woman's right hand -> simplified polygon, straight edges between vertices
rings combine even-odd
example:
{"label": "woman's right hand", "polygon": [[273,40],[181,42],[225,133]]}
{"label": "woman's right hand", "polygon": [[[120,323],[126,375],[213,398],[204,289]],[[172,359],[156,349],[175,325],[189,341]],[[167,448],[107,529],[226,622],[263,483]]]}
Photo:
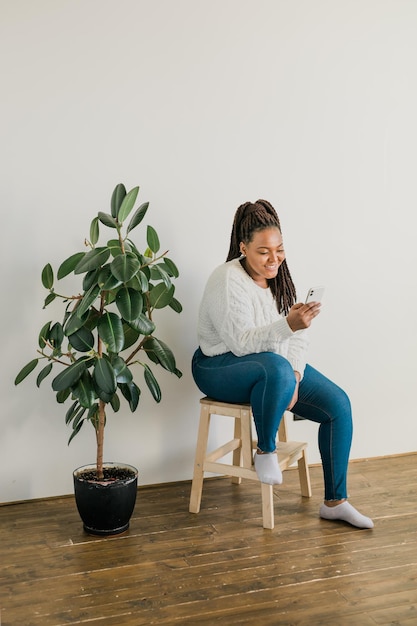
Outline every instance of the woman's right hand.
{"label": "woman's right hand", "polygon": [[309,327],[312,321],[320,312],[321,302],[311,302],[307,304],[299,303],[292,306],[286,319],[288,324],[293,332],[304,329]]}

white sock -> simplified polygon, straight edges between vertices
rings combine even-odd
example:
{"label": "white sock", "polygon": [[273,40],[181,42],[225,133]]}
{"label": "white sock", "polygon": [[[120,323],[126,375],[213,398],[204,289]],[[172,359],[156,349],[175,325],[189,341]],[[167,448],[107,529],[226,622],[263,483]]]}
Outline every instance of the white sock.
{"label": "white sock", "polygon": [[320,508],[320,517],[329,520],[340,520],[345,521],[356,527],[370,529],[374,527],[373,521],[369,518],[361,514],[348,502],[344,501],[338,505],[331,507],[323,503]]}
{"label": "white sock", "polygon": [[255,470],[261,482],[273,485],[276,484],[281,484],[283,481],[282,473],[278,463],[277,452],[260,454],[255,452],[254,459]]}

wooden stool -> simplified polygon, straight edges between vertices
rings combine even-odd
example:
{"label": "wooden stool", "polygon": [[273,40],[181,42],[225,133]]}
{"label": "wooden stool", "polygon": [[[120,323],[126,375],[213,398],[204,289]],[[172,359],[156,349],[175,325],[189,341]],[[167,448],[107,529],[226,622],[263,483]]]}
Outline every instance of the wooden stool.
{"label": "wooden stool", "polygon": [[[253,451],[257,446],[257,442],[252,439],[252,412],[249,404],[238,404],[219,402],[207,397],[200,399],[201,410],[193,477],[191,490],[189,512],[198,513],[200,509],[204,477],[205,472],[230,475],[233,483],[240,484],[243,478],[259,481],[253,463]],[[285,414],[280,423],[277,446],[280,469],[284,470],[297,461],[302,496],[311,497],[311,487],[306,455],[307,443],[287,441]],[[211,452],[207,451],[211,415],[227,416],[234,418],[234,438]],[[273,486],[261,482],[263,528],[274,529]],[[220,458],[233,451],[232,464],[219,462]]]}

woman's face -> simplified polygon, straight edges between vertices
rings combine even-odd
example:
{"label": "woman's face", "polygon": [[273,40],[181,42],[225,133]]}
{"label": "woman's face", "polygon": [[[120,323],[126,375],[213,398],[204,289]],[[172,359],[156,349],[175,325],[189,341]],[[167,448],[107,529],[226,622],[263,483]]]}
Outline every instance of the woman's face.
{"label": "woman's face", "polygon": [[281,232],[277,227],[270,227],[254,233],[252,241],[246,244],[242,242],[240,244],[240,251],[246,258],[244,262],[245,268],[248,273],[258,285],[265,288],[268,287],[267,280],[276,277],[279,267],[285,259],[285,254]]}

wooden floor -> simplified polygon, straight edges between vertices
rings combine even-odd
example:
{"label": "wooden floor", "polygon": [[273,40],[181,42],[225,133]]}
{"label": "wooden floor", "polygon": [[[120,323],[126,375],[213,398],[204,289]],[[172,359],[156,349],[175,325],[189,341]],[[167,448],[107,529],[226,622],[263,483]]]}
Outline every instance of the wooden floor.
{"label": "wooden floor", "polygon": [[72,497],[27,502],[0,507],[0,588],[1,626],[53,626],[75,624],[104,626],[179,625],[319,625],[344,626],[417,625],[417,458],[416,454],[351,463],[350,472],[351,502],[375,520],[374,530],[359,530],[344,524],[320,520],[317,515],[322,493],[321,467],[311,468],[313,499],[303,499],[299,496],[298,475],[294,469],[284,473],[284,484],[275,490],[276,527],[272,531],[262,529],[260,491],[259,484],[247,481],[238,486],[223,478],[207,480],[204,487],[201,513],[188,514],[189,484],[185,483],[140,489],[130,529],[122,536],[104,539],[85,535]]}

